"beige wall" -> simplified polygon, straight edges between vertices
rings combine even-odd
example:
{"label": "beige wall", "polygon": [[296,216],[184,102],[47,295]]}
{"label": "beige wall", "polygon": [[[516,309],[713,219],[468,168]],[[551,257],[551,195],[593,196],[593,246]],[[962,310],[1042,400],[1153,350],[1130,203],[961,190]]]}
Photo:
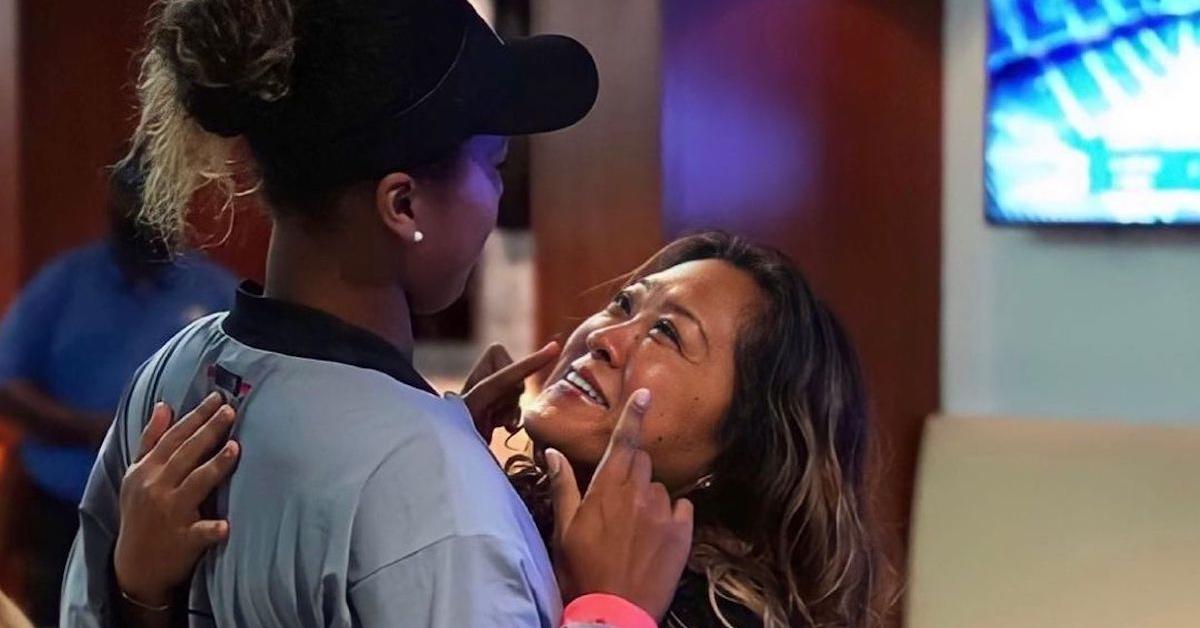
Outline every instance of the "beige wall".
{"label": "beige wall", "polygon": [[916,492],[907,614],[910,628],[1096,628],[1100,627],[1191,628],[1200,624],[1200,428],[1034,419],[941,417],[927,423]]}

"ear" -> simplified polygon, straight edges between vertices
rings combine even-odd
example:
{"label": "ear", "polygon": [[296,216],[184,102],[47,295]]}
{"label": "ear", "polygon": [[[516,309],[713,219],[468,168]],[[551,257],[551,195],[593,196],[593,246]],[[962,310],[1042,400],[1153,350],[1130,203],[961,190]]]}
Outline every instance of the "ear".
{"label": "ear", "polygon": [[376,209],[381,221],[386,228],[405,242],[415,242],[419,230],[413,210],[413,196],[416,190],[417,183],[414,178],[404,172],[395,172],[387,175],[378,182],[375,193]]}

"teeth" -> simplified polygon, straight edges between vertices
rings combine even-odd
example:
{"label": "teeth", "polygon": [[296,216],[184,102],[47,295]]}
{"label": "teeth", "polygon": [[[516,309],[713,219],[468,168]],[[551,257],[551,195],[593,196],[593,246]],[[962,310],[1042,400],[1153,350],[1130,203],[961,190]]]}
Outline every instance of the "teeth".
{"label": "teeth", "polygon": [[598,404],[605,405],[603,398],[581,375],[574,371],[569,371],[565,378],[568,382],[580,389]]}

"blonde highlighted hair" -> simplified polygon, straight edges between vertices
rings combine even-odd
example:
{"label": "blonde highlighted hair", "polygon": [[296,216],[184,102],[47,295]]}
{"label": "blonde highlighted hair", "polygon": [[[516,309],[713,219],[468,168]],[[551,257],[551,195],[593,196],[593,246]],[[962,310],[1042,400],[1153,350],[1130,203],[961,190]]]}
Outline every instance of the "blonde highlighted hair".
{"label": "blonde highlighted hair", "polygon": [[[133,162],[144,174],[140,219],[172,246],[183,245],[188,235],[188,206],[199,189],[212,186],[222,201],[221,212],[230,212],[235,197],[257,190],[257,182],[244,180],[254,176],[248,159],[238,159],[236,137],[244,133],[255,102],[270,103],[288,95],[295,38],[292,31],[293,9],[290,0],[160,0],[152,8],[149,37],[138,77],[139,120],[125,162]],[[194,105],[200,97],[225,100],[229,106],[211,107],[198,117]]]}

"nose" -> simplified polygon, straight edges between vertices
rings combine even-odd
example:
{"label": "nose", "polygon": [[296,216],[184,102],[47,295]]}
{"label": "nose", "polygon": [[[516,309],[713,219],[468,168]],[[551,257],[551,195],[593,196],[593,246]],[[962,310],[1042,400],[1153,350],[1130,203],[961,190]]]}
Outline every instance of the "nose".
{"label": "nose", "polygon": [[604,327],[591,331],[586,338],[586,345],[592,358],[616,368],[624,366],[629,350],[637,340],[639,334],[635,321],[627,321],[621,324]]}

